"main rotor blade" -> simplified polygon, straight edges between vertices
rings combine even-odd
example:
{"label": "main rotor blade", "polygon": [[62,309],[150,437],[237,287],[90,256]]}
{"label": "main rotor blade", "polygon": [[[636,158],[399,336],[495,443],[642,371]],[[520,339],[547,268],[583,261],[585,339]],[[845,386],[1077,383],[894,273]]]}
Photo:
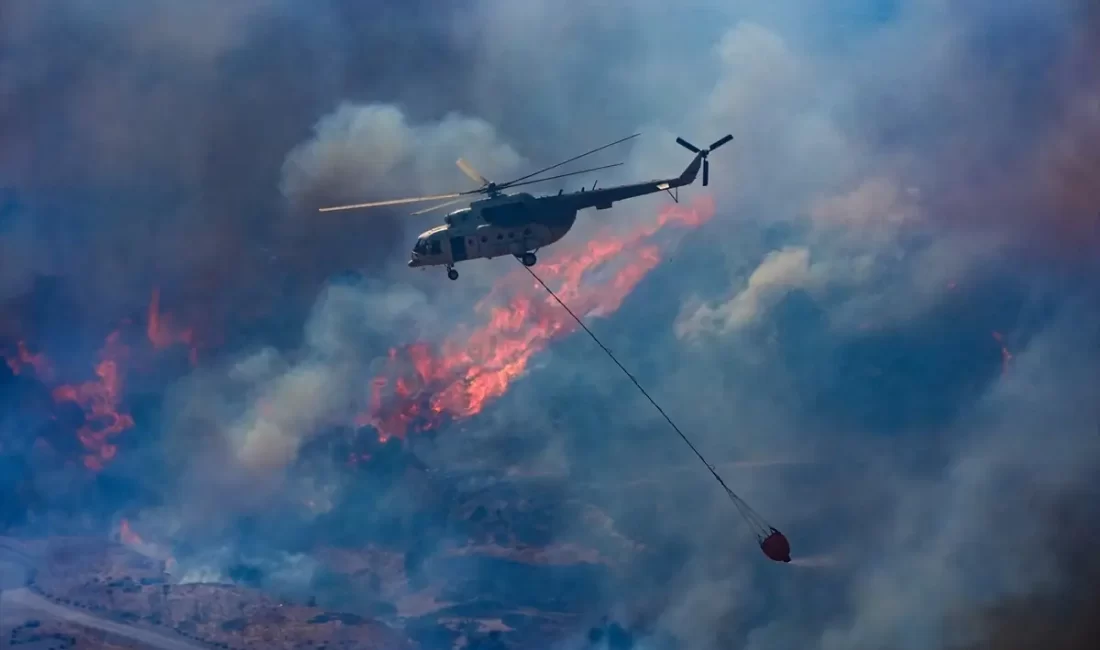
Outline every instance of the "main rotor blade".
{"label": "main rotor blade", "polygon": [[441,208],[463,202],[466,197],[462,197],[452,200],[426,208],[410,213],[411,216],[414,216],[434,211]]}
{"label": "main rotor blade", "polygon": [[539,179],[531,180],[519,183],[513,183],[508,186],[510,187],[516,187],[551,180],[590,172],[620,166],[625,163],[620,162],[618,163],[592,168],[566,173]]}
{"label": "main rotor blade", "polygon": [[[641,133],[636,133],[620,139],[564,161],[505,183],[498,185],[498,189],[503,189],[514,185],[545,172],[556,168],[607,148],[634,138],[639,136]],[[561,176],[556,176],[552,178],[557,178]]]}
{"label": "main rotor blade", "polygon": [[696,147],[682,138],[678,136],[675,141],[682,146],[688,149],[694,153],[700,153],[700,149]]}
{"label": "main rotor blade", "polygon": [[473,168],[469,163],[462,158],[459,158],[456,162],[456,164],[464,174],[476,182],[483,186],[489,185],[491,183]]}
{"label": "main rotor blade", "polygon": [[324,212],[393,205],[398,205],[432,200],[449,199],[458,197],[476,192],[461,192],[455,193],[429,196],[397,199],[380,201],[356,204],[319,208],[319,212]]}
{"label": "main rotor blade", "polygon": [[711,147],[707,148],[712,151],[717,148],[725,144],[733,139],[732,133],[727,135],[718,140],[709,146]]}

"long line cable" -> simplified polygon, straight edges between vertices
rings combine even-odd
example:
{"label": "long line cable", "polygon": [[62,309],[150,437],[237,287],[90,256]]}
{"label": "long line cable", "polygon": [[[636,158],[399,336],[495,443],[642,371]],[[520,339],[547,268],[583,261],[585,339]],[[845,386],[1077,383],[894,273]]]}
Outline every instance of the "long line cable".
{"label": "long line cable", "polygon": [[675,423],[665,411],[609,349],[582,320],[530,267],[522,265],[530,274],[583,329],[589,336],[606,354],[647,399],[705,466],[725,491],[741,515],[753,529],[758,538],[763,539],[773,528],[728,486],[712,464],[708,462],[698,449]]}

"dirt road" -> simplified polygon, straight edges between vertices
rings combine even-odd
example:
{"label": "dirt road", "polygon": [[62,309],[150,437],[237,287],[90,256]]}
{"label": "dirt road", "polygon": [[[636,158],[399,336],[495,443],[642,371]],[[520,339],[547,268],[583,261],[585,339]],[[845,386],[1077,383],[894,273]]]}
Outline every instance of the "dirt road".
{"label": "dirt road", "polygon": [[76,609],[52,602],[27,589],[24,585],[30,566],[28,556],[0,545],[0,615],[6,618],[17,611],[23,613],[32,612],[40,618],[50,617],[67,621],[83,627],[97,629],[162,650],[209,650],[209,646],[191,642],[157,631],[104,619]]}

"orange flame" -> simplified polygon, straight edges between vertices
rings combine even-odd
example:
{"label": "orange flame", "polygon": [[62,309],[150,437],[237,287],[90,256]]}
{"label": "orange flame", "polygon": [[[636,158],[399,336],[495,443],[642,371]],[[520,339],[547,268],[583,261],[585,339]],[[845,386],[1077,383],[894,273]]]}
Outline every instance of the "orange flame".
{"label": "orange flame", "polygon": [[144,545],[144,540],[136,533],[131,528],[127,519],[123,518],[120,522],[119,529],[119,537],[121,542],[129,546],[137,546]]}
{"label": "orange flame", "polygon": [[148,557],[157,558],[164,562],[162,570],[168,573],[172,573],[178,564],[168,549],[159,544],[146,542],[141,536],[132,529],[127,519],[121,518],[119,525],[118,536],[120,542],[132,550]]}
{"label": "orange flame", "polygon": [[[99,354],[100,360],[94,369],[97,379],[78,384],[57,384],[50,393],[55,403],[70,402],[78,404],[85,413],[85,424],[76,432],[87,453],[83,463],[89,470],[98,471],[117,454],[117,448],[107,440],[133,426],[134,422],[130,415],[119,411],[118,407],[122,400],[122,367],[129,354],[129,350],[121,341],[121,331],[114,331],[108,337]],[[34,369],[38,380],[48,384],[54,383],[54,371],[44,353],[32,354],[21,340],[17,346],[17,357],[6,357],[6,362],[15,374],[21,374],[29,367]]]}
{"label": "orange flame", "polygon": [[[122,329],[111,332],[99,354],[99,361],[95,367],[95,379],[79,384],[63,384],[55,380],[55,372],[44,354],[32,354],[22,340],[18,343],[15,355],[4,355],[6,362],[15,374],[22,374],[32,367],[38,380],[52,387],[51,395],[55,403],[70,402],[78,404],[85,413],[85,423],[76,433],[87,453],[83,460],[85,467],[98,472],[117,454],[117,447],[109,440],[136,424],[131,415],[119,409],[123,399],[123,383],[126,365],[130,360],[130,350],[122,341]],[[160,350],[179,343],[190,347],[189,359],[192,366],[197,365],[197,351],[193,329],[177,327],[160,308],[160,290],[154,287],[151,295],[146,326],[146,334],[153,349]],[[124,319],[121,326],[126,329],[133,323],[130,319]]]}
{"label": "orange flame", "polygon": [[107,440],[134,426],[134,421],[131,416],[118,410],[122,397],[122,373],[120,367],[126,360],[129,350],[120,341],[120,331],[115,331],[108,336],[100,355],[100,361],[94,369],[99,381],[90,381],[77,385],[62,385],[53,390],[52,395],[55,401],[71,401],[81,406],[86,415],[86,422],[77,432],[79,439],[89,453],[84,459],[85,466],[94,471],[100,471],[117,453],[117,447]]}
{"label": "orange flame", "polygon": [[154,288],[151,295],[147,319],[147,336],[154,349],[161,350],[176,344],[182,344],[189,347],[189,360],[192,366],[197,365],[197,349],[194,342],[194,334],[191,328],[176,329],[169,315],[160,313],[160,293],[159,288]]}
{"label": "orange flame", "polygon": [[53,370],[47,358],[43,353],[33,354],[28,350],[25,341],[19,341],[17,345],[16,357],[6,357],[5,360],[12,372],[17,375],[22,374],[29,367],[33,369],[37,378],[41,381],[48,381],[52,379],[53,375]]}
{"label": "orange flame", "polygon": [[[383,441],[394,435],[401,436],[411,429],[424,430],[437,426],[446,418],[465,418],[480,412],[488,402],[503,395],[512,381],[524,372],[531,357],[547,346],[552,339],[574,332],[578,326],[522,269],[505,276],[474,309],[486,317],[486,325],[464,336],[460,334],[442,343],[437,354],[423,342],[390,352],[386,373],[371,382],[368,410],[355,419],[358,426],[373,425]],[[540,276],[555,288],[557,293],[580,317],[605,316],[615,312],[640,281],[661,262],[661,246],[648,240],[668,224],[695,228],[714,216],[714,202],[708,197],[688,206],[677,204],[663,210],[655,222],[643,225],[624,237],[605,234],[587,241],[581,249],[559,249],[551,259],[538,267]],[[499,306],[498,295],[507,293],[508,306]],[[389,400],[383,397],[387,387],[393,392]]]}

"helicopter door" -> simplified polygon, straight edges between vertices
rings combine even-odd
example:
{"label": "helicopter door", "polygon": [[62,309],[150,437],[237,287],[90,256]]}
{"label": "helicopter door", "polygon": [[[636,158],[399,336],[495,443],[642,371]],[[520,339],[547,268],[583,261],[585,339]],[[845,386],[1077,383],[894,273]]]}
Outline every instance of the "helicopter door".
{"label": "helicopter door", "polygon": [[458,237],[452,237],[450,241],[453,261],[456,262],[464,261],[468,259],[465,238],[460,236]]}

